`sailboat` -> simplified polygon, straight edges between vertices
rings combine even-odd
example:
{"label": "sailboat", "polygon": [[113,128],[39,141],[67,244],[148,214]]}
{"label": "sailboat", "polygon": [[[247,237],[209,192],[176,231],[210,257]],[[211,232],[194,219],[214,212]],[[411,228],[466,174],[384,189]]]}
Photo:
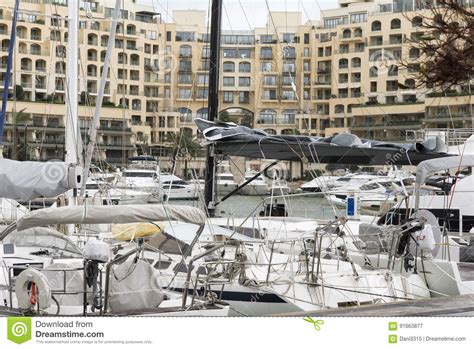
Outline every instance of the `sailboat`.
{"label": "sailboat", "polygon": [[[1,197],[29,200],[36,197],[45,196],[49,197],[68,193],[67,206],[50,208],[27,213],[3,230],[0,237],[2,266],[1,271],[3,305],[0,309],[1,313],[7,315],[35,314],[62,315],[83,315],[97,313],[104,315],[174,315],[223,316],[227,314],[229,307],[211,300],[188,298],[184,295],[163,291],[160,285],[160,275],[156,275],[154,267],[140,257],[145,237],[128,243],[129,251],[125,254],[112,256],[113,245],[104,241],[96,234],[88,235],[104,224],[162,220],[170,218],[202,224],[203,217],[200,213],[192,212],[193,208],[168,208],[132,206],[89,205],[88,200],[77,200],[77,190],[84,196],[99,122],[99,107],[97,107],[90,134],[84,169],[76,164],[81,162],[81,144],[77,120],[77,54],[79,19],[79,1],[72,0],[68,2],[69,14],[68,95],[66,133],[66,162],[50,163],[14,162],[2,158],[0,177]],[[111,26],[111,37],[104,66],[103,83],[106,75],[121,2],[117,0]],[[102,82],[97,102],[100,106],[104,86]],[[19,171],[25,174],[20,182],[14,175]],[[123,270],[128,263],[135,270],[131,273]],[[84,235],[77,235],[81,226],[85,226]],[[45,227],[54,227],[66,232],[66,236],[54,229]],[[160,229],[152,229],[151,235],[159,234]],[[119,281],[114,277],[122,273]]]}

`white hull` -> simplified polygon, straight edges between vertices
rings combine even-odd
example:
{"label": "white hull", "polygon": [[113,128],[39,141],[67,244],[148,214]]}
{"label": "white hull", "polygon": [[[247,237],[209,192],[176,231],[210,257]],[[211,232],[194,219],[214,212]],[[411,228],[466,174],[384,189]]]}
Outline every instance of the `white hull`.
{"label": "white hull", "polygon": [[239,191],[239,194],[243,195],[254,196],[262,196],[268,194],[268,187],[264,184],[254,184],[250,183]]}

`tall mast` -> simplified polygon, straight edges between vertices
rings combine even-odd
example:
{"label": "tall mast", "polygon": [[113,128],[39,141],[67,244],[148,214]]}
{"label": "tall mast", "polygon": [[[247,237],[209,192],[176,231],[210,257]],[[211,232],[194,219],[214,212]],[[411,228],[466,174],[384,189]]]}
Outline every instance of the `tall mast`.
{"label": "tall mast", "polygon": [[68,41],[67,58],[66,89],[66,109],[65,132],[65,162],[74,164],[78,163],[80,136],[78,124],[78,64],[79,59],[78,55],[79,47],[78,39],[79,25],[79,0],[68,0]]}
{"label": "tall mast", "polygon": [[110,33],[107,48],[105,59],[103,65],[103,69],[99,87],[94,115],[89,131],[89,137],[86,152],[86,157],[84,162],[83,183],[80,194],[84,197],[86,189],[86,185],[93,156],[93,152],[96,144],[97,133],[100,128],[100,113],[101,111],[105,87],[109,70],[111,58],[114,46],[117,26],[117,22],[121,8],[121,0],[116,0],[115,10],[112,16],[112,20],[110,28]]}
{"label": "tall mast", "polygon": [[[18,17],[18,13],[20,0],[16,0],[13,14],[10,41],[8,52],[8,57],[6,71],[4,86],[4,89],[0,114],[0,158],[4,157],[3,156],[3,133],[6,116],[6,110],[8,98],[10,79],[12,64],[14,56],[16,33],[16,25]],[[13,87],[13,95],[15,98],[16,90],[16,84]],[[16,72],[14,69],[13,76],[14,77],[16,76]]]}
{"label": "tall mast", "polygon": [[[218,101],[219,79],[220,55],[220,36],[221,28],[222,6],[222,0],[212,0],[211,13],[210,53],[209,89],[208,98],[208,118],[210,122],[218,119]],[[206,167],[205,196],[205,203],[209,213],[212,217],[214,215],[215,193],[215,169],[216,171],[214,149],[212,145],[209,145],[207,149]]]}

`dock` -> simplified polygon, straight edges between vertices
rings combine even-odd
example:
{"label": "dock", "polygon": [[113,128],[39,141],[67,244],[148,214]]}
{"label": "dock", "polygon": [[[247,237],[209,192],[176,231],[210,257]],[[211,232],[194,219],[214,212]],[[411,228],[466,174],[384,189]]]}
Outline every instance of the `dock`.
{"label": "dock", "polygon": [[352,307],[305,312],[297,312],[289,314],[282,314],[279,316],[308,317],[401,317],[441,317],[446,316],[467,317],[474,316],[474,295],[459,295],[461,296],[439,297],[424,300],[408,301]]}

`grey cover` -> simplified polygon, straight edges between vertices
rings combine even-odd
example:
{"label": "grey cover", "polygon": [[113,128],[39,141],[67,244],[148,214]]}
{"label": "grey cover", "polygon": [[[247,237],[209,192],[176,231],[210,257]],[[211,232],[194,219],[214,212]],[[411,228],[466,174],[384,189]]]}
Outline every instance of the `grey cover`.
{"label": "grey cover", "polygon": [[195,122],[208,143],[213,145],[215,152],[222,155],[294,161],[321,163],[330,163],[368,165],[384,165],[388,163],[392,165],[415,165],[424,160],[433,158],[451,156],[447,153],[447,147],[439,137],[416,143],[401,143],[385,142],[359,138],[355,135],[347,133],[328,137],[317,137],[301,135],[273,135],[260,130],[234,124],[217,121],[213,122],[197,118]]}
{"label": "grey cover", "polygon": [[76,175],[81,173],[81,169],[72,164],[61,162],[33,162],[27,161],[23,162],[6,159],[0,159],[0,197],[17,200],[26,201],[41,197],[52,198],[64,193],[70,189],[77,188],[80,184],[80,177]]}
{"label": "grey cover", "polygon": [[123,263],[113,268],[110,278],[110,283],[109,306],[113,313],[133,313],[137,311],[151,310],[158,308],[161,303],[165,298],[159,283],[160,273],[152,267],[150,264],[143,260],[138,260],[135,264],[133,256]]}
{"label": "grey cover", "polygon": [[417,166],[416,175],[416,184],[423,184],[428,176],[436,172],[448,169],[470,167],[474,167],[474,155],[465,155],[461,156],[455,156],[447,158],[426,160],[422,162]]}
{"label": "grey cover", "polygon": [[17,221],[17,228],[19,231],[34,227],[43,226],[48,226],[60,224],[94,224],[127,223],[174,220],[187,223],[204,224],[207,218],[203,211],[197,208],[188,206],[168,205],[116,205],[104,206],[85,205],[81,206],[69,206],[57,208],[49,208],[32,211]]}

